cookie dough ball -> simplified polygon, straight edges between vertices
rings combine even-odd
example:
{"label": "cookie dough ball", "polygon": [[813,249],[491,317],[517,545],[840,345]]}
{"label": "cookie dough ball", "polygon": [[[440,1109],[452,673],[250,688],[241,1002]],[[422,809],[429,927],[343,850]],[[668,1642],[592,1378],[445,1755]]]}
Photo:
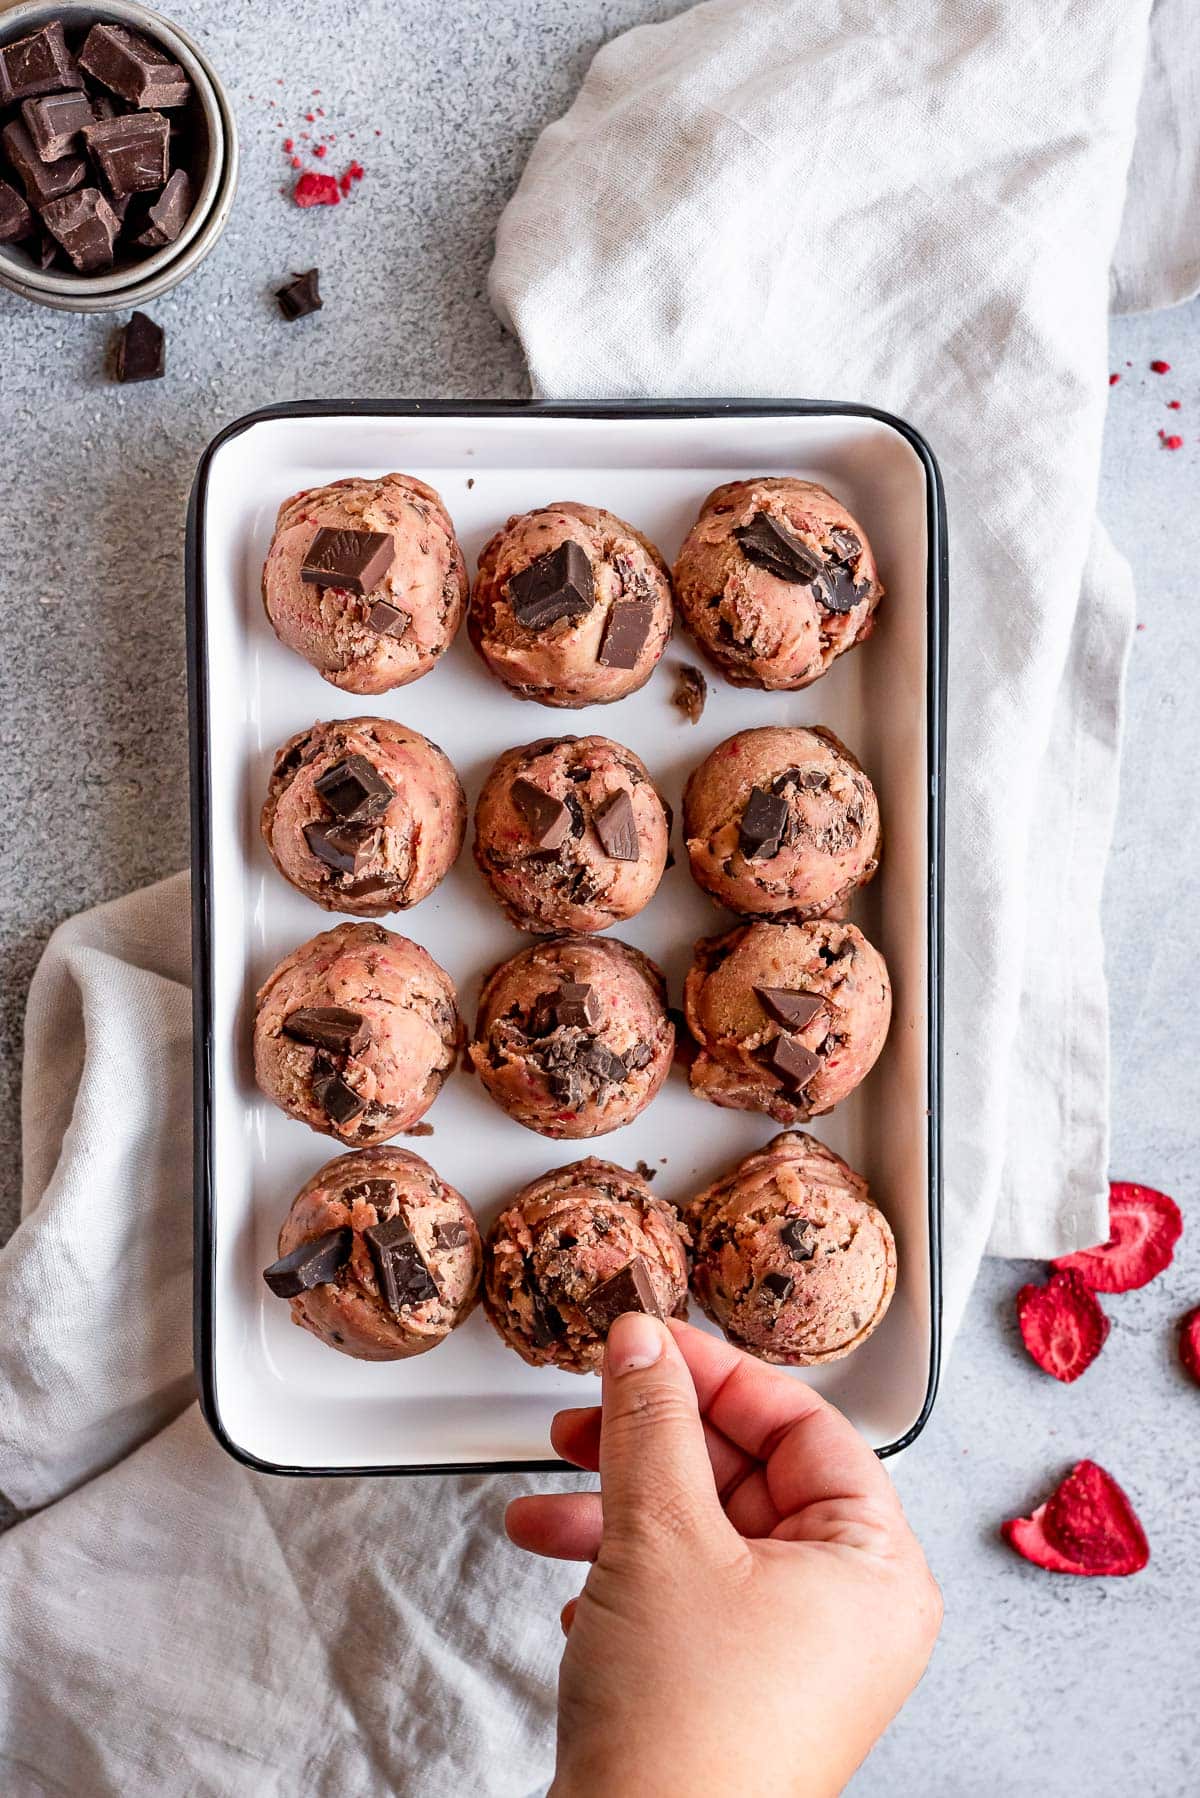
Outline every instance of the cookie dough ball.
{"label": "cookie dough ball", "polygon": [[727,484],[710,494],[682,547],[674,571],[677,600],[685,622],[707,654],[733,684],[770,689],[799,689],[821,677],[838,655],[867,638],[883,591],[866,534],[844,506],[820,485],[791,478],[767,477]]}
{"label": "cookie dough ball", "polygon": [[673,1060],[674,1030],[665,1007],[665,983],[657,966],[639,951],[618,941],[572,936],[532,946],[495,969],[483,987],[470,1059],[491,1097],[518,1123],[549,1138],[587,1138],[618,1129],[640,1114],[662,1086]]}
{"label": "cookie dough ball", "polygon": [[688,1074],[692,1090],[720,1107],[763,1112],[788,1125],[824,1114],[856,1088],[874,1064],[885,1042],[891,1015],[891,987],[884,959],[852,924],[821,920],[795,925],[753,923],[699,943],[685,985],[684,1002],[687,1024],[699,1048]]}
{"label": "cookie dough ball", "polygon": [[280,640],[310,662],[331,684],[353,693],[376,694],[404,685],[427,673],[448,648],[460,624],[468,592],[466,566],[449,517],[437,492],[413,476],[390,474],[376,479],[348,478],[299,493],[282,504],[263,573],[263,597],[268,616]]}
{"label": "cookie dough ball", "polygon": [[733,1342],[772,1363],[802,1367],[840,1359],[862,1344],[881,1321],[891,1301],[896,1279],[896,1246],[888,1221],[869,1198],[867,1183],[838,1156],[805,1132],[779,1135],[685,1208],[695,1247],[692,1287],[698,1302]]}
{"label": "cookie dough ball", "polygon": [[489,667],[517,696],[562,708],[615,701],[641,688],[650,677],[672,631],[672,602],[668,568],[656,548],[632,527],[606,510],[566,501],[513,517],[487,544],[481,556],[468,617],[469,636]]}
{"label": "cookie dough ball", "polygon": [[690,775],[684,794],[684,829],[692,876],[708,894],[737,913],[799,921],[841,911],[857,887],[870,880],[877,869],[880,844],[879,808],[873,786],[853,756],[833,734],[823,729],[767,727],[743,731],[719,745]]}
{"label": "cookie dough ball", "polygon": [[421,733],[387,719],[365,717],[316,724],[294,737],[277,753],[261,822],[263,836],[277,868],[292,885],[325,909],[372,917],[415,905],[435,888],[460,854],[465,830],[466,802],[457,774],[446,755]]}
{"label": "cookie dough ball", "polygon": [[687,1291],[686,1232],[669,1202],[654,1197],[644,1179],[608,1162],[593,1157],[552,1171],[527,1185],[497,1219],[487,1240],[484,1297],[485,1312],[505,1342],[532,1365],[554,1365],[577,1373],[600,1369],[607,1331],[617,1316],[635,1309],[662,1317],[685,1315]]}
{"label": "cookie dough ball", "polygon": [[268,1287],[278,1296],[289,1300],[293,1321],[339,1352],[360,1360],[384,1361],[408,1358],[434,1348],[471,1313],[478,1297],[483,1252],[475,1220],[465,1200],[420,1157],[400,1148],[372,1148],[338,1157],[315,1173],[295,1198],[278,1237],[279,1259],[263,1273]]}
{"label": "cookie dough ball", "polygon": [[633,752],[602,736],[546,738],[505,752],[495,765],[482,790],[476,812],[475,857],[481,872],[505,913],[518,928],[535,933],[600,931],[641,911],[654,894],[666,865],[671,818],[642,761]]}
{"label": "cookie dough ball", "polygon": [[344,923],[307,941],[277,966],[257,995],[254,1041],[255,1076],[261,1090],[286,1113],[353,1148],[383,1142],[417,1122],[429,1108],[454,1065],[463,1035],[454,987],[447,973],[420,946],[373,923]]}

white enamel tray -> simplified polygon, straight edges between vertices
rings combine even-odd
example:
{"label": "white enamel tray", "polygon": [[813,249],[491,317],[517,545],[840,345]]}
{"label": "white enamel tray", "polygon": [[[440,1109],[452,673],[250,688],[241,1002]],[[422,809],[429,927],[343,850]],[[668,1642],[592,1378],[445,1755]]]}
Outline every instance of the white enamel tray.
{"label": "white enamel tray", "polygon": [[[449,752],[472,803],[500,751],[546,734],[603,732],[637,751],[675,811],[677,864],[646,911],[618,932],[662,965],[677,1005],[693,939],[731,923],[692,883],[679,844],[679,805],[687,771],[735,728],[768,723],[825,723],[849,744],[877,785],[885,824],[882,868],[852,913],[889,962],[896,1002],[882,1059],[856,1094],[812,1128],[866,1176],[898,1235],[899,1277],[893,1306],[873,1338],[849,1359],[804,1376],[842,1407],[881,1452],[893,1452],[919,1432],[932,1404],[938,1364],[941,769],[946,544],[940,485],[932,455],[908,425],[861,407],[809,403],[500,407],[345,403],[285,405],[238,421],[211,444],[197,473],[189,524],[189,647],[192,711],[196,1064],[196,1348],[205,1413],[223,1446],[248,1464],[287,1473],[406,1472],[554,1464],[548,1430],[555,1409],[592,1400],[596,1378],[527,1367],[492,1331],[480,1309],[441,1347],[406,1363],[366,1364],[335,1354],[297,1327],[260,1279],[293,1194],[341,1146],[281,1114],[255,1090],[249,1042],[254,991],[283,953],[337,921],[292,890],[269,862],[257,825],[275,747],[314,720],[374,711],[420,728]],[[680,629],[646,689],[614,706],[567,712],[518,701],[486,673],[462,632],[444,662],[417,683],[371,700],[339,692],[276,640],[263,613],[259,579],[278,504],[295,491],[342,475],[415,473],[442,493],[472,569],[481,546],[508,514],[569,497],[608,508],[646,532],[670,560],[708,491],[723,481],[763,473],[792,473],[827,484],[865,525],[887,588],[874,636],[805,693],[769,695],[730,687],[709,668],[709,704],[695,727],[670,703],[678,664],[703,660]],[[681,1203],[777,1130],[768,1117],[720,1110],[693,1097],[680,1070],[633,1125],[587,1143],[549,1142],[511,1122],[469,1075],[453,1074],[428,1116],[434,1136],[409,1142],[469,1199],[484,1230],[512,1192],[545,1169],[594,1153],[628,1167],[650,1163],[656,1192]],[[436,894],[384,924],[421,942],[453,975],[469,1026],[484,972],[527,942],[504,920],[476,873],[469,843]]]}

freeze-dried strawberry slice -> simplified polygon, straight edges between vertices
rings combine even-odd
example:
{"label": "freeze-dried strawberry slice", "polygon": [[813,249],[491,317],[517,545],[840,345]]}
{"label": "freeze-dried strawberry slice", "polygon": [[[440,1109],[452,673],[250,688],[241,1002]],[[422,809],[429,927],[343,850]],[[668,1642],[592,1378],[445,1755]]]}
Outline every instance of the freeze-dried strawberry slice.
{"label": "freeze-dried strawberry slice", "polygon": [[1125,1493],[1105,1470],[1090,1460],[1079,1461],[1050,1497],[1028,1517],[1004,1521],[1000,1530],[1007,1543],[1026,1559],[1047,1570],[1084,1576],[1127,1576],[1143,1569],[1149,1560],[1149,1548],[1143,1528]]}
{"label": "freeze-dried strawberry slice", "polygon": [[1180,1209],[1170,1197],[1151,1188],[1133,1183],[1115,1182],[1110,1185],[1110,1234],[1107,1243],[1058,1258],[1052,1265],[1059,1270],[1075,1270],[1094,1291],[1116,1293],[1141,1288],[1168,1267],[1183,1227]]}
{"label": "freeze-dried strawberry slice", "polygon": [[1191,1378],[1200,1384],[1200,1307],[1197,1307],[1185,1316],[1181,1322],[1179,1342],[1179,1354],[1182,1365]]}
{"label": "freeze-dried strawberry slice", "polygon": [[1071,1383],[1083,1373],[1099,1353],[1111,1327],[1091,1288],[1074,1271],[1054,1272],[1045,1286],[1026,1284],[1017,1294],[1016,1303],[1019,1327],[1026,1348],[1039,1367],[1063,1383]]}

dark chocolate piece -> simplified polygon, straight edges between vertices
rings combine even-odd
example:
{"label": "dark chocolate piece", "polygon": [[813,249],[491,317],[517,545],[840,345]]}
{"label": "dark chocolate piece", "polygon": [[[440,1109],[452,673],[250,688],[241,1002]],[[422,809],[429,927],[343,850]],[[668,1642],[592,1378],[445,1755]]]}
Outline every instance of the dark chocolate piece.
{"label": "dark chocolate piece", "polygon": [[581,1308],[596,1334],[606,1335],[617,1317],[627,1312],[641,1312],[661,1319],[663,1315],[645,1258],[639,1255],[634,1257],[616,1273],[596,1286],[581,1302]]}
{"label": "dark chocolate piece", "polygon": [[163,329],[142,312],[136,310],[119,334],[116,355],[116,377],[119,382],[128,383],[161,378],[165,372],[165,334]]}
{"label": "dark chocolate piece", "polygon": [[97,23],[90,31],[79,57],[79,65],[95,80],[135,107],[170,108],[185,104],[191,93],[191,84],[184,70],[150,40],[120,25]]}
{"label": "dark chocolate piece", "polygon": [[179,169],[170,175],[161,193],[149,209],[150,225],[134,240],[141,248],[160,248],[177,240],[191,212],[193,199],[191,183],[186,171]]}
{"label": "dark chocolate piece", "polygon": [[544,1296],[537,1284],[533,1269],[527,1261],[526,1266],[532,1315],[531,1320],[531,1336],[536,1346],[547,1347],[567,1333],[560,1311]]}
{"label": "dark chocolate piece", "polygon": [[760,1290],[767,1294],[772,1303],[781,1303],[789,1297],[794,1287],[794,1277],[783,1272],[772,1270],[765,1274],[760,1283]]}
{"label": "dark chocolate piece", "polygon": [[574,1027],[592,1029],[599,1023],[601,1015],[600,1005],[592,985],[585,983],[569,982],[563,984],[551,998],[557,1025],[562,1028]]}
{"label": "dark chocolate piece", "polygon": [[676,686],[672,696],[672,704],[677,707],[692,724],[697,723],[703,712],[707,696],[707,682],[701,670],[691,665],[683,664],[676,669]]}
{"label": "dark chocolate piece", "polygon": [[524,569],[513,575],[508,582],[508,597],[515,618],[523,628],[537,632],[563,620],[584,616],[594,604],[594,586],[591,566],[583,547],[571,539],[539,557]]}
{"label": "dark chocolate piece", "polygon": [[788,821],[789,809],[785,799],[754,786],[751,792],[741,820],[739,832],[739,849],[747,860],[769,859],[778,853],[783,833]]}
{"label": "dark chocolate piece", "polygon": [[592,821],[605,854],[612,859],[635,863],[639,858],[639,840],[630,794],[623,787],[610,794],[593,810]]}
{"label": "dark chocolate piece", "polygon": [[639,1041],[623,1056],[628,1071],[637,1071],[644,1067],[651,1061],[653,1054],[651,1046],[643,1041]]}
{"label": "dark chocolate piece", "polygon": [[93,123],[95,117],[89,97],[81,89],[27,98],[21,106],[22,118],[38,156],[44,162],[57,161],[78,146],[76,140],[84,127]]}
{"label": "dark chocolate piece", "polygon": [[364,857],[370,831],[362,826],[351,824],[327,824],[316,822],[303,826],[305,839],[312,854],[334,872],[354,875],[358,873]]}
{"label": "dark chocolate piece", "polygon": [[290,321],[309,315],[323,308],[323,301],[319,292],[319,270],[315,267],[300,273],[294,273],[291,281],[276,292],[276,297],[284,317]]}
{"label": "dark chocolate piece", "polygon": [[313,1080],[313,1094],[316,1101],[323,1109],[331,1122],[343,1128],[366,1109],[366,1101],[336,1072],[322,1074]]}
{"label": "dark chocolate piece", "polygon": [[822,995],[801,989],[786,989],[756,986],[753,990],[770,1018],[790,1032],[802,1031],[825,1005]]}
{"label": "dark chocolate piece", "polygon": [[624,1058],[596,1040],[587,1044],[581,1051],[578,1058],[579,1065],[600,1082],[616,1084],[626,1080],[628,1070]]}
{"label": "dark chocolate piece", "polygon": [[402,637],[411,624],[411,615],[387,601],[380,599],[373,603],[366,621],[369,628],[384,636]]}
{"label": "dark chocolate piece", "polygon": [[295,1249],[266,1268],[263,1273],[264,1281],[276,1296],[287,1299],[295,1297],[316,1286],[330,1282],[349,1258],[353,1241],[353,1230],[347,1226],[342,1226],[302,1243]]}
{"label": "dark chocolate piece", "polygon": [[828,538],[839,560],[849,563],[855,560],[862,554],[862,543],[854,533],[847,529],[840,527],[831,530],[828,534]]}
{"label": "dark chocolate piece", "polygon": [[408,1308],[439,1296],[438,1289],[403,1216],[396,1216],[366,1229],[363,1234],[371,1255],[380,1289],[388,1308],[398,1315]]}
{"label": "dark chocolate piece", "polygon": [[831,564],[826,571],[825,577],[814,586],[819,605],[826,611],[840,616],[850,612],[855,604],[868,595],[870,587],[865,583],[859,588],[849,570],[839,564]]}
{"label": "dark chocolate piece", "polygon": [[97,188],[83,187],[52,201],[41,209],[43,222],[61,246],[78,272],[92,272],[108,266],[113,262],[113,248],[119,227],[118,218],[101,192]]}
{"label": "dark chocolate piece", "polygon": [[652,628],[655,609],[653,599],[616,602],[611,609],[597,658],[600,665],[629,671],[635,667]]}
{"label": "dark chocolate piece", "polygon": [[59,253],[59,247],[52,236],[48,233],[42,233],[36,246],[31,252],[35,265],[43,271],[49,269],[54,263]]}
{"label": "dark chocolate piece", "polygon": [[821,1065],[821,1058],[810,1051],[794,1036],[783,1034],[774,1039],[761,1053],[761,1060],[783,1083],[788,1092],[800,1095]]}
{"label": "dark chocolate piece", "polygon": [[434,1228],[434,1240],[437,1247],[444,1250],[451,1250],[468,1245],[471,1238],[464,1222],[460,1219],[444,1224],[437,1224]]}
{"label": "dark chocolate piece", "polygon": [[748,525],[735,527],[733,534],[747,559],[779,579],[792,584],[812,584],[824,574],[825,564],[784,522],[761,511],[756,513]]}
{"label": "dark chocolate piece", "polygon": [[345,1007],[301,1007],[288,1014],[282,1026],[283,1034],[297,1041],[338,1054],[358,1054],[371,1042],[371,1029],[361,1014]]}
{"label": "dark chocolate piece", "polygon": [[54,19],[23,38],[0,47],[0,101],[10,103],[30,96],[80,87],[78,68],[66,45],[63,22]]}
{"label": "dark chocolate piece", "polygon": [[362,1180],[343,1190],[341,1197],[345,1204],[352,1205],[357,1202],[369,1203],[376,1209],[378,1221],[383,1221],[384,1215],[399,1198],[398,1190],[394,1182],[386,1179],[375,1178]]}
{"label": "dark chocolate piece", "polygon": [[34,228],[33,214],[23,197],[7,181],[0,180],[0,242],[14,242],[31,234]]}
{"label": "dark chocolate piece", "polygon": [[23,120],[13,119],[0,134],[8,158],[21,180],[30,204],[39,209],[80,186],[87,175],[87,163],[79,156],[68,156],[53,162],[43,161]]}
{"label": "dark chocolate piece", "polygon": [[300,570],[300,579],[306,583],[346,590],[360,596],[369,594],[386,576],[395,554],[392,536],[380,532],[322,528],[317,531]]}
{"label": "dark chocolate piece", "polygon": [[331,767],[314,782],[315,791],[335,815],[344,822],[359,822],[381,816],[387,809],[395,795],[393,790],[364,755],[353,753]]}
{"label": "dark chocolate piece", "polygon": [[85,128],[83,134],[87,148],[99,167],[109,190],[114,197],[156,191],[164,187],[168,174],[168,120],[159,112],[137,112],[94,122]]}
{"label": "dark chocolate piece", "polygon": [[795,1217],[788,1220],[780,1232],[780,1240],[787,1248],[792,1261],[802,1262],[812,1260],[816,1251],[815,1228],[809,1219],[802,1217]]}
{"label": "dark chocolate piece", "polygon": [[566,839],[571,823],[571,814],[566,804],[527,779],[521,777],[514,780],[510,789],[510,798],[516,810],[533,837],[538,848],[551,852],[556,851]]}

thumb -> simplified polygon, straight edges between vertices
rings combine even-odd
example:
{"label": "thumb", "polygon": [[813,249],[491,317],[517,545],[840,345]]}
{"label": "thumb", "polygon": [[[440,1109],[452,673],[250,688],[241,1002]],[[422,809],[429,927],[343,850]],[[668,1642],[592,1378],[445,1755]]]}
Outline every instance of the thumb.
{"label": "thumb", "polygon": [[689,1369],[665,1324],[651,1315],[630,1312],[614,1320],[605,1347],[599,1462],[603,1511],[603,1549],[621,1548],[653,1554],[684,1539],[693,1552],[699,1539],[721,1539],[731,1531],[719,1502],[702,1426],[695,1387]]}

